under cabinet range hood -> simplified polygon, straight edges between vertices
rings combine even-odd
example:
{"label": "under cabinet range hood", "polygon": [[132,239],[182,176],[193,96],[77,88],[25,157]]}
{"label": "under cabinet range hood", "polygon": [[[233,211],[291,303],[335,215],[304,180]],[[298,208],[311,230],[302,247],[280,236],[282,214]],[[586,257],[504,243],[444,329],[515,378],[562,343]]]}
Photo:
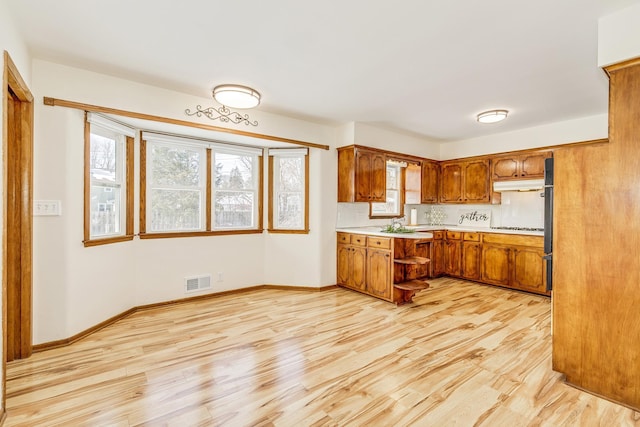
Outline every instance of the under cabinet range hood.
{"label": "under cabinet range hood", "polygon": [[532,179],[530,180],[521,180],[503,181],[493,182],[493,188],[494,192],[521,191],[533,191],[540,190],[544,188],[544,179]]}

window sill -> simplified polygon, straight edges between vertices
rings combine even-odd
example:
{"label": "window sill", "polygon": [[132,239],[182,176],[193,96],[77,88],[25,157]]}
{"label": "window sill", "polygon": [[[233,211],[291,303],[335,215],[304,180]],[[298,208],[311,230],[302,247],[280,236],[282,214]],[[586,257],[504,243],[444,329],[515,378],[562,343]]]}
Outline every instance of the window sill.
{"label": "window sill", "polygon": [[300,230],[295,229],[297,230],[291,229],[293,230],[281,229],[267,229],[268,233],[277,234],[309,234],[309,230],[308,229]]}
{"label": "window sill", "polygon": [[253,234],[263,234],[263,229],[248,229],[246,230],[203,231],[187,232],[168,232],[146,233],[140,233],[139,235],[140,239],[152,239],[173,238],[196,237],[207,236],[230,235]]}
{"label": "window sill", "polygon": [[122,236],[106,237],[106,238],[87,240],[83,241],[84,247],[90,247],[116,243],[133,240],[134,236],[132,235],[124,235]]}

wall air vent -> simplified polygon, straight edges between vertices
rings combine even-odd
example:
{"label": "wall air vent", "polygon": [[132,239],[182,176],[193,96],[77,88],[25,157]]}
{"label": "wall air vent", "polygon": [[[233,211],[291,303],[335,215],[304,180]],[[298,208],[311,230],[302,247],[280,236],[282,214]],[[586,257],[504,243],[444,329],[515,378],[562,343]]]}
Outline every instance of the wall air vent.
{"label": "wall air vent", "polygon": [[199,276],[185,277],[184,279],[185,293],[197,292],[202,290],[211,289],[211,275],[202,275],[204,276]]}

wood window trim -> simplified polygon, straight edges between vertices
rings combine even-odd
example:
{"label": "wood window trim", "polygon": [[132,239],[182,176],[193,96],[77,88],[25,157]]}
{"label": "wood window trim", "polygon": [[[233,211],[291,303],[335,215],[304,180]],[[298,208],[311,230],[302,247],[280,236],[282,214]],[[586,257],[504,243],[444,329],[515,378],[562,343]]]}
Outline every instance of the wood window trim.
{"label": "wood window trim", "polygon": [[140,231],[138,235],[140,239],[152,239],[175,238],[217,236],[224,235],[263,234],[263,156],[257,156],[258,176],[258,197],[257,228],[247,229],[219,230],[212,230],[212,182],[213,178],[212,149],[206,148],[206,162],[207,166],[206,177],[206,210],[205,215],[206,229],[201,231],[192,231],[184,232],[180,231],[172,232],[159,232],[147,233],[146,214],[146,205],[147,147],[147,141],[140,137],[140,195],[139,218]]}
{"label": "wood window trim", "polygon": [[305,204],[304,217],[304,229],[278,229],[273,226],[274,207],[273,203],[274,195],[274,164],[272,155],[268,155],[268,172],[269,176],[268,187],[268,225],[267,232],[275,234],[309,234],[309,156],[308,152],[304,157],[305,175],[304,173],[305,184],[304,182],[305,197],[304,206]]}
{"label": "wood window trim", "polygon": [[133,180],[134,166],[134,138],[127,136],[125,138],[125,151],[126,155],[125,164],[125,219],[125,235],[112,236],[101,238],[91,238],[90,230],[91,216],[90,196],[91,190],[90,153],[91,149],[90,136],[90,124],[87,118],[87,111],[84,115],[84,223],[84,238],[83,243],[84,247],[91,247],[134,240],[134,220],[133,216],[134,198]]}

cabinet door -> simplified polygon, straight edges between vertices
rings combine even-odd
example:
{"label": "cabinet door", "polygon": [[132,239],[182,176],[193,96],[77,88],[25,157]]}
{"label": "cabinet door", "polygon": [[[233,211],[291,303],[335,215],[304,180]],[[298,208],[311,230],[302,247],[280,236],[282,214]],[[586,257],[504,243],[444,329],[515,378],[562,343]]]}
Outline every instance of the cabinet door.
{"label": "cabinet door", "polygon": [[350,273],[350,265],[352,257],[351,252],[352,248],[348,245],[338,244],[337,249],[337,284],[347,286],[349,285]]}
{"label": "cabinet door", "polygon": [[439,166],[437,162],[423,161],[422,164],[422,203],[438,203],[439,187]]}
{"label": "cabinet door", "polygon": [[461,260],[462,264],[461,269],[461,273],[462,277],[472,280],[478,280],[480,277],[480,266],[481,244],[474,242],[464,242],[463,247]]}
{"label": "cabinet door", "polygon": [[493,159],[492,174],[492,179],[495,181],[504,180],[515,179],[519,176],[520,163],[519,159],[515,156],[511,157],[501,157]]}
{"label": "cabinet door", "polygon": [[351,253],[350,286],[357,290],[366,291],[366,283],[367,277],[366,273],[367,251],[365,247],[352,247]]}
{"label": "cabinet door", "polygon": [[386,158],[384,154],[376,153],[372,153],[371,156],[370,201],[375,202],[386,202]]}
{"label": "cabinet door", "polygon": [[367,292],[378,297],[389,300],[391,297],[392,286],[391,269],[391,252],[377,249],[368,249],[367,254]]}
{"label": "cabinet door", "polygon": [[413,164],[408,164],[404,171],[404,180],[405,204],[420,204],[422,200],[422,175],[421,166]]}
{"label": "cabinet door", "polygon": [[445,273],[452,276],[459,277],[461,276],[461,256],[462,242],[458,241],[446,241],[444,245],[445,251]]}
{"label": "cabinet door", "polygon": [[373,167],[372,160],[372,153],[370,152],[358,149],[355,156],[355,202],[367,202],[371,200],[371,180]]}
{"label": "cabinet door", "polygon": [[533,154],[524,155],[520,157],[520,178],[544,178],[544,163],[546,158],[550,156],[550,153],[531,153]]}
{"label": "cabinet door", "polygon": [[471,161],[464,164],[464,193],[463,198],[466,203],[485,203],[490,201],[490,191],[489,160],[477,160],[475,161]]}
{"label": "cabinet door", "polygon": [[450,163],[448,164],[443,164],[441,168],[441,184],[440,201],[444,203],[459,202],[463,202],[462,187],[463,183],[462,174],[463,172],[461,163]]}
{"label": "cabinet door", "polygon": [[434,240],[432,244],[432,252],[431,261],[432,273],[433,277],[439,277],[445,273],[445,255],[444,240]]}
{"label": "cabinet door", "polygon": [[482,244],[481,257],[481,280],[484,282],[504,286],[509,286],[510,282],[509,268],[510,258],[510,249],[507,247],[488,244]]}
{"label": "cabinet door", "polygon": [[532,248],[526,248],[522,247],[513,250],[513,275],[512,286],[519,289],[539,293],[546,293],[544,275],[544,262],[542,258],[544,254],[543,250]]}

